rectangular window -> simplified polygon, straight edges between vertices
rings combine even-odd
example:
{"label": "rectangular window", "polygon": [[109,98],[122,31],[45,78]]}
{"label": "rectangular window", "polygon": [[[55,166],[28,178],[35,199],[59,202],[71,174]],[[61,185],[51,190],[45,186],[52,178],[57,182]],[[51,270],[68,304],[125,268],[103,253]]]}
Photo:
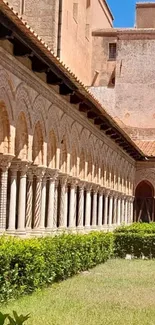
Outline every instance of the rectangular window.
{"label": "rectangular window", "polygon": [[78,21],[78,3],[73,3],[73,17],[76,22]]}
{"label": "rectangular window", "polygon": [[116,43],[109,43],[109,59],[112,60],[116,60],[116,52],[117,48],[116,47]]}
{"label": "rectangular window", "polygon": [[86,0],[86,9],[88,9],[89,8],[91,4],[91,0]]}

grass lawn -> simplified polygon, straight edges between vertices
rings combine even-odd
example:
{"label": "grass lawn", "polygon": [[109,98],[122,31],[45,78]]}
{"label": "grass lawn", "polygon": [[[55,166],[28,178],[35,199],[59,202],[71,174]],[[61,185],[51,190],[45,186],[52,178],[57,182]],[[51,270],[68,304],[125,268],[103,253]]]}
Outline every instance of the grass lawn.
{"label": "grass lawn", "polygon": [[35,293],[31,296],[24,297],[16,301],[10,303],[6,306],[1,306],[0,311],[5,312],[15,310],[20,313],[31,314],[30,320],[24,324],[39,325],[90,325],[127,325],[131,324],[138,325],[155,325],[155,261],[129,260],[112,260],[95,268],[89,272],[85,272],[59,284],[55,284],[51,287]]}

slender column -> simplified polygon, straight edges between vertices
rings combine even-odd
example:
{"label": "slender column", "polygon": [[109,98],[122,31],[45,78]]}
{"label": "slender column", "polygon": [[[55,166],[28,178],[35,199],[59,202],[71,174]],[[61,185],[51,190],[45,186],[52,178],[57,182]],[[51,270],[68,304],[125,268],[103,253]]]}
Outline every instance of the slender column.
{"label": "slender column", "polygon": [[128,199],[126,196],[125,203],[125,224],[129,223],[128,222]]}
{"label": "slender column", "polygon": [[117,210],[117,225],[120,225],[121,223],[121,199],[119,195],[118,199]]}
{"label": "slender column", "polygon": [[79,197],[78,212],[78,225],[77,225],[79,229],[83,228],[84,220],[84,188],[85,184],[84,182],[80,182],[79,187]]}
{"label": "slender column", "polygon": [[42,179],[42,183],[41,196],[41,208],[40,223],[40,229],[44,229],[45,227],[45,220],[46,204],[46,186],[47,180],[46,173]]}
{"label": "slender column", "polygon": [[70,198],[69,215],[69,228],[75,228],[76,226],[76,198],[77,193],[76,192],[77,180],[73,178],[72,177],[70,184],[71,185],[70,190]]}
{"label": "slender column", "polygon": [[36,176],[36,188],[35,197],[34,214],[34,228],[39,228],[40,224],[41,214],[41,199],[42,183],[42,179],[44,175],[44,168],[40,167],[38,167],[34,172]]}
{"label": "slender column", "polygon": [[113,214],[112,216],[113,212],[113,194],[111,191],[109,198],[110,198],[109,207],[109,226],[113,225],[112,224],[112,220]]}
{"label": "slender column", "polygon": [[96,185],[93,189],[93,204],[92,219],[92,228],[96,228],[97,224],[97,196],[98,188]]}
{"label": "slender column", "polygon": [[104,225],[107,226],[108,220],[108,205],[109,191],[105,191],[104,202]]}
{"label": "slender column", "polygon": [[6,229],[7,207],[7,193],[8,175],[8,169],[10,165],[10,162],[12,158],[11,156],[4,156],[0,159],[1,177],[1,182],[0,199],[0,231],[5,231]]}
{"label": "slender column", "polygon": [[125,204],[124,200],[124,196],[122,196],[121,203],[121,223],[124,223],[125,220],[124,219],[125,208],[124,204]]}
{"label": "slender column", "polygon": [[60,176],[61,191],[60,204],[60,215],[59,224],[59,228],[67,228],[67,198],[68,190],[67,177],[66,175],[64,176]]}
{"label": "slender column", "polygon": [[91,191],[92,185],[93,184],[87,183],[86,188],[86,205],[85,220],[85,227],[89,228],[90,226],[91,210]]}
{"label": "slender column", "polygon": [[[48,209],[47,224],[47,228],[52,229],[52,228],[56,228],[57,225],[56,224],[57,217],[55,219],[54,216],[55,208],[54,203],[55,205],[55,200],[57,197],[57,195],[55,199],[55,189],[56,178],[58,174],[57,171],[49,171],[48,175],[49,179],[49,192]],[[56,209],[56,213],[57,215],[57,211]],[[56,205],[57,207],[57,204]]]}
{"label": "slender column", "polygon": [[26,229],[29,230],[32,228],[32,210],[33,194],[33,176],[32,169],[28,169],[27,176],[27,195],[26,212]]}
{"label": "slender column", "polygon": [[103,221],[103,188],[100,188],[99,193],[99,201],[98,216],[98,226],[101,227],[102,227]]}
{"label": "slender column", "polygon": [[15,231],[16,215],[16,202],[17,184],[17,176],[18,164],[12,164],[11,169],[10,167],[11,176],[10,193],[10,199],[9,216],[9,221],[8,230],[11,231]]}
{"label": "slender column", "polygon": [[19,170],[20,170],[19,190],[19,194],[18,211],[18,231],[24,231],[25,227],[25,223],[26,207],[26,179],[27,167],[28,169],[27,163],[23,162],[23,164],[22,162]]}
{"label": "slender column", "polygon": [[58,186],[59,182],[57,178],[55,181],[54,199],[54,207],[53,222],[53,228],[56,229],[57,227],[57,215],[58,201]]}
{"label": "slender column", "polygon": [[132,223],[133,221],[133,206],[134,198],[132,197],[130,197],[129,202],[129,208],[130,206],[129,211],[129,223]]}
{"label": "slender column", "polygon": [[114,223],[116,226],[117,222],[117,193],[115,193],[114,196],[114,210],[113,208],[114,214]]}

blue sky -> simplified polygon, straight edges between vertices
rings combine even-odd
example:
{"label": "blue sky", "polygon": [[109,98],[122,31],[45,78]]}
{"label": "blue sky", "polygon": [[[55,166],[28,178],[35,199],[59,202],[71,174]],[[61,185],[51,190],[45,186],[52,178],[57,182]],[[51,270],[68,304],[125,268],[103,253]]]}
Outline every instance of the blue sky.
{"label": "blue sky", "polygon": [[[115,19],[114,22],[114,27],[132,27],[134,26],[135,18],[135,6],[136,2],[143,2],[144,0],[138,1],[134,0],[107,0],[107,2],[110,8],[111,9]],[[154,1],[148,0],[150,1],[145,0],[146,2],[155,2],[155,0]]]}

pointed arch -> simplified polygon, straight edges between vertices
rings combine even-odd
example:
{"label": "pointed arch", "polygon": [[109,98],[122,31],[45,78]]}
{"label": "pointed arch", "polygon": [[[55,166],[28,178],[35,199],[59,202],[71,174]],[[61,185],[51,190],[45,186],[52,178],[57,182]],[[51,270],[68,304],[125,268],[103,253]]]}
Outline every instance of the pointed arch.
{"label": "pointed arch", "polygon": [[5,154],[10,152],[10,125],[7,111],[5,106],[3,102],[0,102],[0,153],[1,153]]}
{"label": "pointed arch", "polygon": [[82,149],[80,154],[80,158],[79,171],[80,178],[83,179],[85,178],[85,156],[84,149]]}
{"label": "pointed arch", "polygon": [[53,130],[51,130],[49,134],[48,143],[47,158],[47,162],[49,167],[55,169],[57,165],[57,161],[55,160],[57,160],[56,156],[57,148],[57,140],[55,134]]}
{"label": "pointed arch", "polygon": [[43,154],[44,156],[43,147],[43,143],[44,143],[43,139],[43,135],[41,125],[39,121],[38,121],[35,126],[34,130],[33,141],[32,153],[32,157],[34,164],[43,165]]}
{"label": "pointed arch", "polygon": [[66,173],[67,173],[67,148],[66,139],[64,135],[61,142],[60,155],[60,168],[61,172]]}
{"label": "pointed arch", "polygon": [[71,154],[71,172],[72,176],[75,176],[76,178],[77,174],[77,152],[75,146],[73,146]]}
{"label": "pointed arch", "polygon": [[27,160],[28,158],[28,133],[27,124],[25,116],[26,115],[22,112],[21,112],[18,117],[17,123],[16,125],[16,129],[15,146],[15,153],[16,157],[21,159],[23,160]]}

